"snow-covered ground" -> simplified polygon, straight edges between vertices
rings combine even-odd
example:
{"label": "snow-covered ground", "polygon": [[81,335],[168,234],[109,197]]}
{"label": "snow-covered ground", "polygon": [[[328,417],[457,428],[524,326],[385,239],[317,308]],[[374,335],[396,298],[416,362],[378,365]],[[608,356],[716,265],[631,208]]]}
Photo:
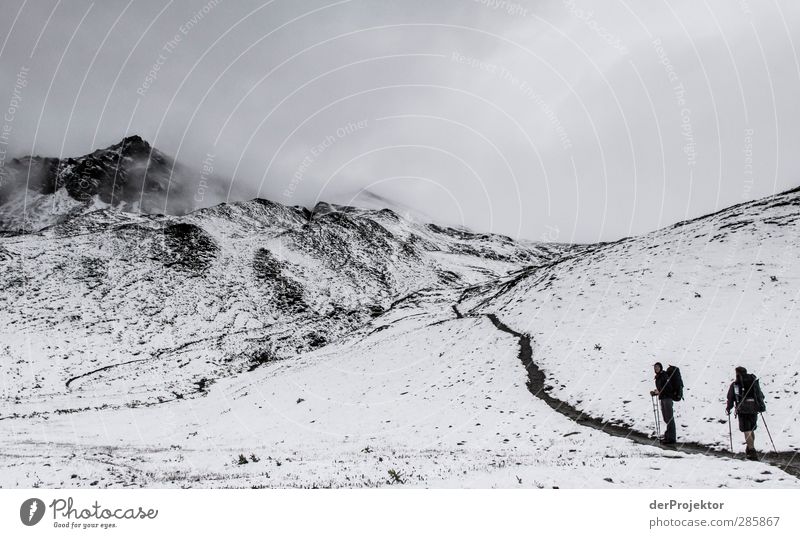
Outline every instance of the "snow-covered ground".
{"label": "snow-covered ground", "polygon": [[[653,430],[653,416],[649,391],[653,386],[653,362],[680,366],[685,385],[685,400],[675,404],[679,438],[721,447],[728,445],[728,428],[724,411],[726,393],[736,366],[743,365],[758,376],[766,396],[768,425],[779,451],[800,449],[800,363],[800,261],[800,191],[796,191],[745,204],[640,237],[595,247],[590,252],[526,273],[503,287],[487,286],[470,294],[461,309],[495,313],[510,327],[533,336],[535,362],[546,371],[554,395],[595,416],[627,424],[644,433]],[[765,450],[770,444],[762,423],[757,432],[757,447]],[[734,428],[737,446],[743,436]]]}
{"label": "snow-covered ground", "polygon": [[455,233],[405,223],[391,212],[328,211],[311,217],[299,209],[257,200],[202,209],[185,217],[145,217],[104,210],[92,212],[37,234],[0,238],[0,297],[3,302],[0,349],[7,364],[0,393],[6,404],[0,415],[24,416],[68,410],[161,402],[196,394],[221,377],[248,370],[274,358],[292,357],[338,339],[389,307],[394,300],[421,289],[463,285],[501,276],[528,263],[551,259],[559,249],[519,247],[506,237]]}
{"label": "snow-covered ground", "polygon": [[670,453],[574,425],[527,391],[516,339],[496,330],[486,317],[457,319],[445,305],[456,298],[431,296],[398,307],[346,339],[293,360],[285,360],[217,382],[203,398],[186,399],[150,407],[113,409],[1,421],[2,487],[113,487],[130,486],[205,487],[372,487],[381,485],[440,487],[799,487],[799,480],[764,464]]}
{"label": "snow-covered ground", "polygon": [[[532,335],[533,361],[545,371],[550,394],[593,416],[647,433],[654,427],[650,391],[654,360],[681,366],[686,384],[686,401],[677,405],[679,438],[722,448],[729,442],[721,406],[734,367],[741,363],[760,375],[767,398],[770,426],[781,451],[798,446],[798,344],[790,329],[796,326],[799,197],[797,192],[747,204],[638,238],[587,247],[535,244],[405,220],[393,212],[321,204],[311,210],[258,200],[216,206],[181,217],[131,215],[108,210],[92,211],[35,234],[0,238],[0,350],[4,366],[0,390],[0,486],[344,487],[394,485],[437,487],[799,487],[798,478],[764,463],[662,450],[577,424],[529,392],[518,339],[489,321],[490,312],[514,330]],[[767,448],[761,428],[756,443]]]}

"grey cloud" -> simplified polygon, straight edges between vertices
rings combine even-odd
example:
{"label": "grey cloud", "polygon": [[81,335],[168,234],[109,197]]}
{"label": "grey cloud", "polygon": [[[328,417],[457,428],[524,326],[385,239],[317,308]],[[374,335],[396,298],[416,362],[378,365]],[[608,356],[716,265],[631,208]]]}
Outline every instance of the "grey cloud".
{"label": "grey cloud", "polygon": [[[176,1],[170,2],[109,2],[51,2],[27,2],[12,29],[10,16],[0,27],[0,39],[8,39],[0,57],[1,100],[9,100],[17,71],[28,66],[31,75],[10,133],[8,151],[16,154],[79,155],[136,133],[196,171],[212,156],[214,189],[238,198],[260,195],[285,203],[311,204],[318,199],[359,202],[362,189],[439,219],[516,236],[582,241],[616,239],[796,185],[800,75],[795,48],[800,13],[793,3],[680,2],[646,7],[618,2],[363,1],[241,2]],[[686,93],[682,105],[653,40],[658,39]],[[745,173],[746,133],[751,131],[753,175]],[[687,159],[687,122],[696,156],[692,164]],[[16,14],[21,3],[6,1],[5,12]]]}

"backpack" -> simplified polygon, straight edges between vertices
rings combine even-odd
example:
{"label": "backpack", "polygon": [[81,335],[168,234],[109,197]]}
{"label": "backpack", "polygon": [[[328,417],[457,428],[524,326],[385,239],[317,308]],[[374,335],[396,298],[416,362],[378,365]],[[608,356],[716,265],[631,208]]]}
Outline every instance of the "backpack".
{"label": "backpack", "polygon": [[746,414],[754,414],[766,411],[766,409],[757,377],[753,374],[745,374],[741,379],[741,401],[737,407],[739,413]]}
{"label": "backpack", "polygon": [[683,400],[683,391],[684,385],[682,379],[681,373],[679,368],[671,365],[667,368],[666,372],[668,376],[668,392],[671,396],[672,400],[677,401]]}

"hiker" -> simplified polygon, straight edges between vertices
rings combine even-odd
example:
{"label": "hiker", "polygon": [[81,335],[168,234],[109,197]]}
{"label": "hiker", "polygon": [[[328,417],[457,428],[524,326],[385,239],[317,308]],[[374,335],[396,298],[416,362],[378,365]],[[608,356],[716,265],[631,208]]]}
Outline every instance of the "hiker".
{"label": "hiker", "polygon": [[673,403],[673,394],[670,385],[670,377],[664,369],[660,362],[656,362],[653,366],[655,374],[655,381],[656,389],[650,392],[651,396],[658,396],[662,414],[666,426],[666,430],[665,434],[661,440],[661,444],[672,445],[676,443],[676,429],[674,420]]}
{"label": "hiker", "polygon": [[734,408],[734,416],[738,418],[740,432],[744,432],[746,447],[746,458],[756,461],[758,457],[754,445],[754,432],[757,427],[758,414],[766,410],[763,394],[756,376],[747,372],[746,368],[740,366],[735,369],[736,380],[731,383],[727,395],[726,415],[730,415],[730,411]]}

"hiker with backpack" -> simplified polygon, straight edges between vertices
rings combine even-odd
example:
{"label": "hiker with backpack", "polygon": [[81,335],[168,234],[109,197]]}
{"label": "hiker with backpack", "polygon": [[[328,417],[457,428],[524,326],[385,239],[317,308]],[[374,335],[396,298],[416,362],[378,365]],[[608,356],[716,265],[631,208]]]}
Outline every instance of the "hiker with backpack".
{"label": "hiker with backpack", "polygon": [[726,415],[730,415],[730,410],[734,409],[734,416],[738,418],[740,432],[744,432],[746,447],[746,457],[751,460],[757,460],[758,456],[754,444],[754,432],[757,427],[759,413],[766,411],[763,394],[756,376],[747,372],[746,368],[739,366],[735,370],[736,379],[730,385],[727,395]]}
{"label": "hiker with backpack", "polygon": [[655,374],[655,381],[656,389],[650,392],[651,396],[658,396],[663,418],[666,425],[666,430],[664,435],[660,442],[665,445],[674,445],[676,442],[676,428],[674,418],[673,402],[682,400],[683,385],[678,368],[670,366],[666,372],[660,362],[656,362],[653,366]]}

